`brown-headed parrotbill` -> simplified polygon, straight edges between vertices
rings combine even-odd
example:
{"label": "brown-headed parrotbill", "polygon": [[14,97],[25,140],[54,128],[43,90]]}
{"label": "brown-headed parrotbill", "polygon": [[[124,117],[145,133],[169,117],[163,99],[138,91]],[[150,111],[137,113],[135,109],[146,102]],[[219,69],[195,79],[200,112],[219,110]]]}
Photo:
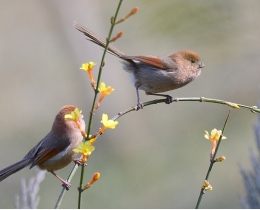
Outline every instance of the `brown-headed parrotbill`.
{"label": "brown-headed parrotbill", "polygon": [[[157,93],[165,92],[176,89],[185,86],[199,76],[204,65],[201,61],[199,56],[197,53],[190,50],[182,50],[178,52],[169,55],[165,57],[151,56],[126,56],[124,53],[109,45],[108,50],[113,54],[123,60],[123,68],[128,72],[132,74],[132,80],[136,89],[137,99],[137,110],[143,107],[143,105],[140,101],[139,93],[139,89],[143,90],[149,95],[156,95],[163,96],[167,98],[167,103],[169,103],[173,100],[171,96]],[[90,41],[95,43],[104,48],[106,44],[106,42],[88,29],[82,26],[76,22],[74,22],[74,27],[88,37]]]}
{"label": "brown-headed parrotbill", "polygon": [[70,113],[76,109],[76,107],[72,105],[68,105],[63,107],[56,116],[50,132],[34,147],[30,150],[26,156],[20,161],[1,170],[0,173],[0,182],[2,181],[14,173],[15,173],[27,166],[30,166],[30,169],[36,165],[41,169],[50,172],[60,180],[66,188],[68,190],[71,185],[66,181],[59,177],[54,171],[58,170],[63,168],[73,161],[77,154],[72,150],[78,147],[79,142],[83,141],[82,130],[86,131],[85,130],[85,122],[81,114],[78,120],[78,126],[74,120],[65,118],[65,115]]}

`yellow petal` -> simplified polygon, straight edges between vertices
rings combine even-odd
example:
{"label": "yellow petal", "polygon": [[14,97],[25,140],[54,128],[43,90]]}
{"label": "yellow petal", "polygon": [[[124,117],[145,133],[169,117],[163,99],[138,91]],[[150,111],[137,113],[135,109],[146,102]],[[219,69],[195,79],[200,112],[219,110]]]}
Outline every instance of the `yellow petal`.
{"label": "yellow petal", "polygon": [[84,142],[80,142],[78,145],[78,147],[81,151],[84,147]]}
{"label": "yellow petal", "polygon": [[211,132],[211,137],[214,137],[216,135],[217,131],[217,129],[215,127]]}
{"label": "yellow petal", "polygon": [[81,153],[81,150],[79,149],[74,149],[72,150],[76,153]]}
{"label": "yellow petal", "polygon": [[106,87],[105,83],[103,81],[100,85],[99,90],[100,92],[104,91],[104,90]]}
{"label": "yellow petal", "polygon": [[92,69],[96,64],[97,63],[91,62],[89,62],[89,69]]}
{"label": "yellow petal", "polygon": [[81,68],[79,69],[83,70],[88,71],[89,64],[87,63],[83,63]]}
{"label": "yellow petal", "polygon": [[203,136],[207,139],[209,139],[209,135],[208,131],[205,130],[205,135]]}
{"label": "yellow petal", "polygon": [[72,119],[72,118],[71,114],[67,114],[63,117],[66,119]]}
{"label": "yellow petal", "polygon": [[107,86],[106,93],[107,95],[111,94],[114,90],[110,85],[108,88]]}
{"label": "yellow petal", "polygon": [[108,120],[106,125],[105,126],[109,128],[114,129],[118,123],[118,121]]}
{"label": "yellow petal", "polygon": [[108,120],[108,115],[107,114],[103,114],[102,117],[101,123],[103,123],[103,126]]}

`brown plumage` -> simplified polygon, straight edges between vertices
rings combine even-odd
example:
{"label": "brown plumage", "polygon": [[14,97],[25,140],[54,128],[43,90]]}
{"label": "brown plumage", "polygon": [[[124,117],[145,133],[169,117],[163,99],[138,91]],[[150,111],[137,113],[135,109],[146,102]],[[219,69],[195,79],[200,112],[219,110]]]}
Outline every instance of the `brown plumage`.
{"label": "brown plumage", "polygon": [[[183,50],[169,55],[165,57],[151,56],[127,56],[122,52],[115,48],[109,45],[108,50],[113,54],[123,60],[123,68],[128,72],[132,74],[132,80],[136,89],[137,97],[137,110],[143,107],[142,103],[140,101],[139,93],[138,89],[144,90],[147,94],[152,95],[156,95],[163,96],[167,98],[169,104],[172,100],[172,97],[168,95],[158,94],[159,93],[167,91],[176,89],[184,86],[194,80],[198,76],[199,76],[204,65],[200,60],[200,58],[197,53],[190,50]],[[88,37],[90,41],[91,41],[104,48],[107,43],[102,39],[86,28],[82,26],[76,22],[74,22],[74,27]]]}
{"label": "brown plumage", "polygon": [[[77,154],[71,151],[77,147],[79,142],[81,142],[83,138],[80,130],[77,126],[75,122],[69,119],[64,119],[65,114],[69,114],[77,108],[72,105],[68,105],[64,106],[56,116],[51,130],[36,146],[32,148],[22,160],[10,166],[5,168],[0,171],[0,182],[12,174],[18,171],[27,166],[34,167],[36,164],[40,169],[49,171],[58,178],[68,190],[70,186],[68,182],[62,179],[57,175],[53,172],[62,168],[63,168],[73,161]],[[81,114],[79,121],[81,128],[85,130],[85,123]]]}

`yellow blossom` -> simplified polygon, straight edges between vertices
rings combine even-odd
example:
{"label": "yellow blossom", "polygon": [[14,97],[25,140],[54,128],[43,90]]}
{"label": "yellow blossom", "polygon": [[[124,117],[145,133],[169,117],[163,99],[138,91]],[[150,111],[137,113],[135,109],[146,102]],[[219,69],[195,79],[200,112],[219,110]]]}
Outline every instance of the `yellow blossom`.
{"label": "yellow blossom", "polygon": [[79,69],[87,71],[91,71],[96,64],[94,62],[90,62],[88,63],[83,63],[81,68]]}
{"label": "yellow blossom", "polygon": [[[210,155],[211,159],[214,155],[217,143],[218,139],[219,141],[220,136],[222,133],[222,131],[221,130],[217,130],[215,127],[211,132],[211,135],[209,135],[208,131],[205,131],[205,135],[204,137],[212,142],[212,149]],[[224,136],[222,136],[222,139],[226,139],[226,137]]]}
{"label": "yellow blossom", "polygon": [[80,110],[77,108],[69,114],[67,114],[63,117],[65,117],[65,119],[70,119],[74,121],[77,121],[79,118],[82,111],[83,110]]}
{"label": "yellow blossom", "polygon": [[82,163],[85,163],[86,162],[88,158],[94,150],[95,149],[94,145],[93,147],[90,141],[85,141],[87,142],[80,142],[78,146],[78,148],[74,149],[73,150],[73,151],[82,155],[81,159]]}
{"label": "yellow blossom", "polygon": [[99,107],[101,102],[105,96],[110,94],[115,90],[110,86],[106,87],[106,85],[103,81],[100,85],[100,87],[98,89],[100,93],[100,95],[98,101],[95,106],[95,110]]}
{"label": "yellow blossom", "polygon": [[94,88],[96,87],[96,83],[95,83],[92,71],[93,68],[96,64],[94,62],[91,62],[87,63],[83,63],[81,68],[79,69],[84,70],[88,72],[92,87]]}
{"label": "yellow blossom", "polygon": [[69,114],[67,114],[63,117],[66,119],[69,119],[74,121],[79,129],[80,129],[81,132],[83,137],[85,137],[86,133],[85,132],[81,127],[79,120],[82,110],[80,110],[77,108]]}
{"label": "yellow blossom", "polygon": [[101,123],[103,123],[103,125],[107,128],[114,129],[118,123],[118,121],[110,120],[108,120],[108,115],[107,114],[103,114],[102,117]]}
{"label": "yellow blossom", "polygon": [[72,150],[75,152],[83,155],[88,156],[94,151],[95,147],[93,146],[92,145],[90,141],[86,141],[84,142],[80,142],[78,146],[78,148]]}
{"label": "yellow blossom", "polygon": [[[221,130],[217,130],[215,127],[211,132],[211,135],[209,135],[208,131],[205,131],[205,135],[204,137],[209,140],[212,141],[218,141],[222,132]],[[224,136],[222,136],[222,139],[226,139],[226,137]]]}
{"label": "yellow blossom", "polygon": [[100,85],[99,89],[98,89],[100,93],[104,95],[108,95],[114,91],[114,89],[110,86],[106,87],[106,85],[103,81]]}
{"label": "yellow blossom", "polygon": [[102,117],[101,124],[102,122],[104,126],[100,129],[99,133],[103,134],[102,133],[108,128],[113,129],[115,129],[115,128],[118,123],[118,121],[110,120],[108,120],[108,116],[107,114],[103,114]]}

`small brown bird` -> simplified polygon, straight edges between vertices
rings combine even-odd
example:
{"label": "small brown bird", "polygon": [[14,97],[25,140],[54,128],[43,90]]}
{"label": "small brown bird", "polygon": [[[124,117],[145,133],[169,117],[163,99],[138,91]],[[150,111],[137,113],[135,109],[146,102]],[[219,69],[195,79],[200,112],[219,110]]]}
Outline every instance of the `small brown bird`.
{"label": "small brown bird", "polygon": [[[20,161],[1,170],[0,173],[0,182],[25,167],[30,165],[30,169],[36,165],[41,169],[50,172],[60,180],[68,191],[71,185],[67,182],[53,172],[63,168],[73,161],[77,154],[73,151],[83,139],[81,131],[74,121],[70,119],[65,119],[65,115],[70,113],[76,109],[76,106],[71,105],[64,106],[56,116],[51,130],[35,147],[31,149],[25,157]],[[78,120],[82,130],[85,130],[85,122],[83,119],[83,115],[81,115]]]}
{"label": "small brown bird", "polygon": [[[158,94],[159,93],[167,91],[172,90],[185,86],[199,76],[204,65],[200,60],[198,54],[190,50],[183,50],[169,55],[165,57],[151,56],[126,56],[124,53],[109,45],[108,50],[113,54],[123,60],[123,68],[128,72],[132,74],[132,80],[136,89],[137,99],[137,109],[143,108],[139,95],[139,89],[143,90],[149,95],[155,95],[167,97],[168,103],[172,103],[172,97],[168,95]],[[91,41],[104,48],[106,44],[106,42],[95,34],[86,28],[82,26],[76,22],[74,22],[74,27],[88,37],[90,41]]]}

